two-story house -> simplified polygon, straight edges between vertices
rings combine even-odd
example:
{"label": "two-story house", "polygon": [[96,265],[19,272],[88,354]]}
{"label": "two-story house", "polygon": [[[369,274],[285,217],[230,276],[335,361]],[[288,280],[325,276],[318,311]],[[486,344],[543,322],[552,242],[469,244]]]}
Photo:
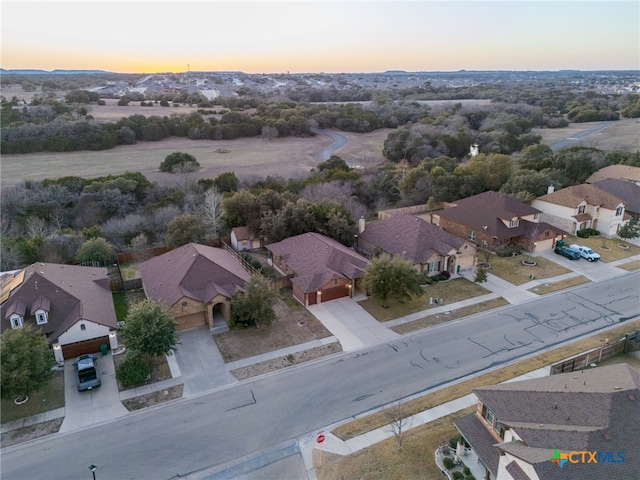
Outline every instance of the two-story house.
{"label": "two-story house", "polygon": [[[534,379],[504,383],[472,390],[478,398],[475,412],[455,421],[454,425],[478,456],[478,460],[485,468],[485,479],[510,480],[623,479],[639,478],[640,458],[638,446],[640,442],[640,372],[626,364],[617,364]],[[465,459],[461,442],[457,452]]]}
{"label": "two-story house", "polygon": [[575,235],[578,231],[589,228],[600,231],[601,234],[608,237],[615,236],[621,226],[629,222],[630,217],[625,214],[625,204],[623,200],[592,184],[580,184],[555,191],[550,186],[548,194],[535,198],[531,205],[541,211],[541,219],[554,226]]}
{"label": "two-story house", "polygon": [[445,231],[476,244],[480,248],[496,248],[513,244],[521,246],[527,250],[536,251],[547,250],[553,248],[556,238],[561,237],[564,232],[545,222],[540,221],[540,210],[505,194],[493,191],[488,191],[483,193],[453,202],[451,207],[436,211],[431,214],[432,223],[437,225]]}

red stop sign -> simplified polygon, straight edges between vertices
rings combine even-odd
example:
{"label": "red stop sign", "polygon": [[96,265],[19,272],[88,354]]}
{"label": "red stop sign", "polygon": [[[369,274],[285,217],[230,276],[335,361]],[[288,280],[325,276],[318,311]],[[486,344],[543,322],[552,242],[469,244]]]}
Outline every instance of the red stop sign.
{"label": "red stop sign", "polygon": [[317,443],[320,444],[325,441],[325,436],[323,434],[319,434],[317,437]]}

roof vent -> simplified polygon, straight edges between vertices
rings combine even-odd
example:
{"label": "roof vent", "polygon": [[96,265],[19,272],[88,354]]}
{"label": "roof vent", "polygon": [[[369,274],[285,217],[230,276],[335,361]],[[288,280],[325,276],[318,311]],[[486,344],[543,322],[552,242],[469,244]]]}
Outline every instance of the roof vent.
{"label": "roof vent", "polygon": [[607,440],[611,440],[612,438],[611,434],[610,433],[607,433],[603,434],[603,437]]}
{"label": "roof vent", "polygon": [[635,401],[636,399],[634,395],[633,394],[629,394],[628,397],[630,401]]}

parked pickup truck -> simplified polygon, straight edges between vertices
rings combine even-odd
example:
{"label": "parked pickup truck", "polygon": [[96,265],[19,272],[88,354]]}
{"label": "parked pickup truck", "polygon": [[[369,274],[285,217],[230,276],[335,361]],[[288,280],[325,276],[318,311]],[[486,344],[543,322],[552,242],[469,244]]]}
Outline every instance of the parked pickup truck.
{"label": "parked pickup truck", "polygon": [[101,385],[99,374],[97,368],[97,360],[93,355],[88,354],[86,355],[81,355],[74,360],[74,367],[76,374],[77,385],[78,391],[90,390]]}
{"label": "parked pickup truck", "polygon": [[555,253],[563,256],[571,260],[576,260],[580,259],[581,255],[578,251],[566,246],[562,245],[557,245],[554,250]]}
{"label": "parked pickup truck", "polygon": [[570,247],[575,250],[579,252],[581,257],[586,259],[591,262],[593,261],[597,261],[600,259],[600,255],[588,247],[575,244],[570,245]]}

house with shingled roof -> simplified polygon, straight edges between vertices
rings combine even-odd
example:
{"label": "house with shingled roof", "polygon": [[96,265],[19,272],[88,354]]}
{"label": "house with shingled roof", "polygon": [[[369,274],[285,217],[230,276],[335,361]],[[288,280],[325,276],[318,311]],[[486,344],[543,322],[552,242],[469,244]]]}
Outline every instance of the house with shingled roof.
{"label": "house with shingled roof", "polygon": [[256,237],[252,230],[247,226],[241,226],[239,227],[234,227],[231,231],[230,238],[233,249],[239,252],[241,251],[258,249],[263,246],[261,239]]}
{"label": "house with shingled roof", "polygon": [[574,235],[580,230],[589,228],[597,230],[604,236],[609,237],[615,236],[620,228],[630,220],[630,216],[625,213],[625,204],[622,199],[592,184],[581,184],[554,191],[550,186],[550,192],[533,200],[532,206],[540,210],[542,219],[546,222],[569,233]]}
{"label": "house with shingled roof", "polygon": [[[478,456],[478,461],[485,467],[487,480],[560,480],[573,479],[590,480],[639,478],[640,464],[640,372],[625,363],[533,379],[505,383],[472,390],[478,398],[475,412],[454,421],[454,425]],[[460,442],[456,453],[464,459],[463,443]]]}
{"label": "house with shingled roof", "polygon": [[613,178],[631,182],[639,186],[640,186],[640,167],[620,164],[606,166],[595,172],[589,177],[586,179],[585,183],[594,183],[601,180],[609,178]]}
{"label": "house with shingled roof", "polygon": [[638,184],[624,180],[612,178],[608,178],[593,183],[593,185],[621,199],[625,205],[625,212],[635,219],[636,221],[640,221],[640,183]]}
{"label": "house with shingled roof", "polygon": [[177,329],[187,329],[206,325],[211,329],[219,327],[225,330],[230,318],[230,299],[238,292],[242,292],[251,275],[228,250],[193,243],[189,243],[141,263],[139,267],[145,294],[149,298],[165,304],[178,324]]}
{"label": "house with shingled roof", "polygon": [[118,348],[117,321],[107,270],[102,268],[46,263],[35,263],[19,271],[5,274],[0,279],[1,290],[2,294],[0,308],[1,332],[11,329],[21,328],[26,324],[30,324],[45,335],[54,352],[56,362],[61,363],[66,359],[73,358],[83,354],[99,352],[103,343],[114,349]]}
{"label": "house with shingled roof", "polygon": [[361,221],[357,241],[357,250],[369,257],[384,253],[400,256],[411,262],[418,271],[426,272],[430,275],[436,275],[444,271],[454,274],[461,268],[473,267],[476,260],[476,248],[475,244],[455,236],[416,216],[404,212],[378,221],[367,224]]}
{"label": "house with shingled roof", "polygon": [[540,210],[505,194],[493,191],[488,191],[483,193],[452,202],[449,207],[431,213],[431,221],[445,231],[474,243],[479,247],[492,249],[512,245],[518,245],[528,250],[532,246],[532,251],[540,251],[552,249],[557,239],[561,239],[566,232],[546,222],[540,221]]}
{"label": "house with shingled roof", "polygon": [[370,261],[353,250],[330,238],[317,233],[305,233],[265,246],[270,253],[270,264],[291,279],[293,295],[302,305],[307,306],[343,297],[352,297],[355,289],[360,289],[364,272]]}

